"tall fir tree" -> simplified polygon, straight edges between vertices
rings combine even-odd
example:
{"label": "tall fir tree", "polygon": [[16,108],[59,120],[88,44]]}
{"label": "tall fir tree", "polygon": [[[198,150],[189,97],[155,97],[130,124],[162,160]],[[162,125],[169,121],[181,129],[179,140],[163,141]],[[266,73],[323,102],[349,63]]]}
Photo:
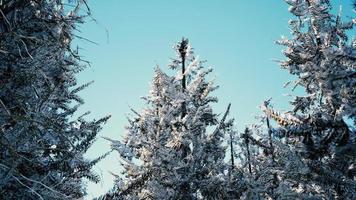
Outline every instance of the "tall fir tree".
{"label": "tall fir tree", "polygon": [[[283,113],[277,112],[270,106],[269,102],[265,102],[261,109],[266,113],[265,122],[272,118],[279,126],[275,128],[255,129],[265,132],[258,138],[250,137],[249,141],[254,141],[255,145],[262,149],[266,153],[256,155],[260,159],[255,168],[269,169],[263,173],[259,172],[254,174],[256,182],[260,186],[259,195],[266,198],[281,199],[356,199],[355,166],[356,162],[355,113],[356,80],[355,71],[356,50],[355,41],[349,41],[347,30],[352,30],[356,22],[354,18],[347,22],[343,22],[341,12],[336,16],[332,14],[331,2],[324,0],[285,0],[290,6],[289,11],[296,17],[289,22],[292,32],[292,39],[283,38],[277,43],[286,47],[284,53],[287,59],[281,63],[282,68],[286,69],[293,75],[297,76],[295,87],[300,86],[305,89],[306,96],[297,96],[291,103],[293,110]],[[273,163],[266,162],[274,158]],[[276,174],[275,178],[270,176]],[[268,175],[265,179],[263,175]]]}
{"label": "tall fir tree", "polygon": [[[203,68],[203,62],[193,55],[193,51],[187,39],[183,39],[174,48],[177,55],[172,61],[170,68],[177,71],[177,76],[169,76],[157,67],[156,69],[149,96],[144,98],[148,106],[140,113],[134,111],[135,117],[129,119],[129,125],[123,142],[112,140],[112,147],[120,153],[122,159],[125,177],[118,176],[114,191],[106,195],[105,199],[228,199],[237,192],[229,191],[230,186],[237,183],[230,181],[228,173],[230,166],[224,161],[226,148],[225,141],[225,134],[232,125],[232,121],[226,119],[230,108],[230,105],[219,123],[218,115],[214,113],[211,104],[217,102],[217,98],[209,95],[218,87],[207,81],[206,77],[212,70]],[[210,134],[209,127],[216,127]]]}
{"label": "tall fir tree", "polygon": [[83,197],[85,193],[81,178],[87,178],[93,181],[98,181],[99,176],[91,172],[91,167],[102,158],[91,161],[86,159],[82,156],[91,145],[102,125],[108,117],[99,120],[87,121],[82,116],[73,120],[73,115],[83,100],[76,94],[88,85],[77,86],[75,75],[85,67],[76,50],[72,49],[71,44],[78,23],[82,23],[86,13],[80,13],[80,9],[87,6],[85,1],[68,1],[68,3],[59,0],[49,1],[21,0],[2,0],[0,4],[0,199],[77,199]]}

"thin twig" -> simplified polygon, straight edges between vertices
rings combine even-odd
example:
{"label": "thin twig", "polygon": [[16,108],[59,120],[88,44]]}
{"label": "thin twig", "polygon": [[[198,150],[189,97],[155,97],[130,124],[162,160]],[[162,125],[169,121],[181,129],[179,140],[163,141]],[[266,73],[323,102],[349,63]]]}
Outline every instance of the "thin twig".
{"label": "thin twig", "polygon": [[[56,193],[61,195],[67,198],[68,198],[70,197],[66,195],[58,191],[57,191],[50,187],[46,185],[41,182],[31,179],[25,176],[20,173],[17,172],[20,176],[26,180],[40,185],[54,193]],[[31,188],[20,181],[16,176],[12,175],[10,175],[14,178],[22,185],[26,187],[32,191],[37,194],[41,197],[41,195],[40,195]],[[0,163],[0,166],[2,166],[8,169],[9,169],[11,168],[5,165]],[[43,199],[42,197],[41,199]]]}
{"label": "thin twig", "polygon": [[4,108],[8,115],[11,115],[10,111],[9,111],[1,99],[0,98],[0,103],[3,108]]}
{"label": "thin twig", "polygon": [[30,53],[29,52],[26,44],[21,38],[20,40],[24,46],[26,51],[26,52],[31,59],[33,60],[34,59]]}
{"label": "thin twig", "polygon": [[44,200],[44,198],[32,188],[31,188],[22,182],[16,177],[13,175],[11,175],[14,179],[22,185],[30,190],[32,194],[33,193],[35,194],[42,200]]}
{"label": "thin twig", "polygon": [[222,127],[226,119],[226,118],[228,115],[230,111],[231,103],[229,103],[229,104],[226,111],[225,111],[224,115],[219,124],[216,128],[213,133],[213,135],[217,134],[218,132]]}
{"label": "thin twig", "polygon": [[139,113],[129,106],[130,110],[139,117],[141,118],[141,115]]}
{"label": "thin twig", "polygon": [[3,17],[5,21],[8,25],[10,30],[12,29],[11,25],[5,14],[3,12],[1,8],[0,11],[0,12]]}
{"label": "thin twig", "polygon": [[51,192],[59,194],[67,198],[68,198],[70,197],[66,195],[58,191],[57,191],[50,187],[38,181],[28,178],[25,176],[21,174],[19,175],[26,180],[30,181],[31,182],[36,183],[51,191]]}

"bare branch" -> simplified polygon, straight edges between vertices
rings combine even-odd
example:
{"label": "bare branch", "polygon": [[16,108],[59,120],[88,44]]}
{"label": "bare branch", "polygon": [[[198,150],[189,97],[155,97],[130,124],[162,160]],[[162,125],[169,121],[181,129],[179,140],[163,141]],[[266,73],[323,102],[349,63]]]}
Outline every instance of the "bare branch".
{"label": "bare branch", "polygon": [[216,128],[213,133],[213,135],[217,134],[220,129],[222,128],[226,119],[226,118],[228,115],[230,111],[231,103],[229,103],[229,104],[226,111],[225,111],[224,115],[219,124]]}

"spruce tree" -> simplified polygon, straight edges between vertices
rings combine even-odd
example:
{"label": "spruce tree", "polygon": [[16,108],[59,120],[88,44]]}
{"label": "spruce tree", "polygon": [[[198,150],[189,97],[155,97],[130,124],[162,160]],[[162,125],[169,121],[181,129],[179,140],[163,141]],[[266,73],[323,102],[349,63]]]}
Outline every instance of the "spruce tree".
{"label": "spruce tree", "polygon": [[[232,120],[226,120],[230,107],[218,122],[218,115],[214,113],[211,104],[217,102],[217,98],[209,94],[217,88],[211,81],[207,81],[206,77],[212,70],[203,68],[203,62],[193,55],[193,51],[187,39],[184,39],[174,47],[177,56],[172,61],[170,68],[178,72],[176,76],[169,76],[160,69],[156,68],[149,96],[144,98],[147,106],[142,112],[134,112],[134,117],[130,118],[125,137],[123,142],[112,140],[112,147],[120,153],[125,177],[118,176],[114,191],[106,195],[105,199],[230,199],[228,188],[230,184],[228,173],[231,167],[224,161],[226,148],[225,141],[225,133],[232,124]],[[209,132],[209,127],[214,127],[213,131]]]}
{"label": "spruce tree", "polygon": [[[268,169],[265,173],[258,172],[255,176],[257,183],[260,187],[259,194],[267,198],[280,199],[356,199],[355,165],[356,157],[355,124],[356,120],[355,99],[355,88],[356,84],[355,69],[356,51],[355,41],[349,41],[347,30],[352,30],[355,24],[355,18],[348,22],[343,22],[341,13],[333,16],[331,2],[324,0],[286,0],[290,6],[289,11],[296,17],[289,22],[292,32],[292,39],[283,38],[277,43],[286,47],[284,53],[287,59],[281,63],[282,68],[288,70],[291,74],[296,76],[295,87],[300,86],[305,89],[306,96],[298,96],[291,102],[292,110],[282,113],[276,111],[266,102],[261,108],[266,113],[265,122],[272,118],[279,126],[275,128],[268,127],[263,130],[264,134],[258,139],[251,137],[248,141],[258,141],[254,144],[262,149],[265,154],[258,154],[260,161],[255,168]],[[268,162],[273,158],[273,164]],[[269,175],[264,178],[262,174]],[[271,130],[272,137],[268,134]],[[276,173],[276,177],[270,177]]]}
{"label": "spruce tree", "polygon": [[99,120],[85,121],[84,115],[78,118],[72,118],[78,107],[84,101],[76,94],[88,85],[77,86],[75,75],[85,67],[76,50],[72,49],[71,44],[77,24],[82,22],[87,13],[78,12],[86,5],[85,1],[71,1],[67,3],[63,1],[3,0],[0,4],[0,159],[0,199],[77,199],[83,197],[85,193],[82,183],[82,177],[94,181],[98,181],[99,176],[91,172],[91,167],[102,158],[91,161],[86,159],[82,156],[91,145],[102,125],[108,117]]}

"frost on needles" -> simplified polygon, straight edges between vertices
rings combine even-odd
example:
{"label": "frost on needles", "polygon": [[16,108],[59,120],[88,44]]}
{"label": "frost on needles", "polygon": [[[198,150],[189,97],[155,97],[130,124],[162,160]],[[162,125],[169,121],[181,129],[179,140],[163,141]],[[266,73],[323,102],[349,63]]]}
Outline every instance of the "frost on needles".
{"label": "frost on needles", "polygon": [[[211,107],[219,100],[210,93],[219,88],[208,78],[213,69],[205,68],[205,62],[196,57],[188,40],[184,38],[174,46],[175,56],[169,66],[173,76],[158,67],[155,70],[149,93],[144,99],[146,108],[138,112],[132,109],[134,115],[128,118],[125,137],[122,141],[110,139],[112,149],[120,153],[123,175],[116,175],[115,184],[111,191],[99,198],[108,200],[135,199],[251,199],[255,200],[264,199],[356,199],[356,140],[355,136],[356,86],[356,43],[348,31],[354,29],[356,19],[342,16],[341,9],[335,16],[332,1],[326,0],[286,0],[294,17],[289,22],[292,36],[281,38],[277,43],[284,46],[285,60],[280,62],[281,66],[297,79],[287,84],[305,89],[305,95],[295,97],[290,103],[291,109],[282,113],[274,109],[270,100],[264,101],[261,106],[262,115],[259,122],[238,133],[234,127],[234,120],[228,118],[230,104],[224,113],[218,114]],[[90,170],[103,156],[91,161],[83,157],[108,117],[90,121],[84,119],[85,114],[75,119],[77,108],[84,102],[77,93],[90,84],[77,85],[75,75],[85,67],[85,63],[71,46],[77,26],[90,12],[85,1],[68,1],[2,0],[0,4],[0,199],[78,199],[84,197],[86,193],[83,182],[83,177],[98,183],[99,177]]]}
{"label": "frost on needles", "polygon": [[[261,108],[265,115],[262,119],[263,123],[255,125],[252,130],[242,134],[244,150],[247,159],[243,162],[253,168],[246,174],[250,174],[250,197],[272,199],[356,199],[356,183],[355,179],[356,171],[356,142],[355,133],[356,83],[355,68],[356,52],[355,39],[350,40],[348,31],[353,29],[356,22],[354,18],[344,22],[341,11],[336,15],[332,14],[331,2],[324,0],[286,0],[290,6],[289,10],[295,17],[289,21],[292,36],[289,40],[286,36],[276,43],[285,46],[284,52],[286,59],[280,65],[291,74],[296,76],[296,80],[288,84],[294,83],[294,87],[301,87],[305,89],[305,96],[296,96],[291,103],[292,110],[285,112],[279,112],[273,109],[269,101],[264,102]],[[269,123],[270,118],[278,125],[274,128]]]}
{"label": "frost on needles", "polygon": [[[227,199],[239,192],[237,187],[232,190],[234,182],[230,180],[229,172],[230,166],[224,161],[226,147],[224,143],[226,132],[232,125],[232,121],[226,119],[226,115],[219,121],[218,115],[214,113],[211,104],[217,102],[217,98],[209,94],[217,88],[212,81],[208,81],[206,76],[213,70],[203,67],[204,62],[195,57],[192,49],[187,39],[183,39],[173,47],[177,55],[172,61],[170,68],[176,71],[177,76],[169,76],[157,67],[155,71],[149,95],[144,98],[147,107],[140,112],[134,112],[134,117],[130,118],[124,141],[112,141],[112,148],[118,151],[122,159],[122,165],[124,169],[124,177],[118,176],[113,192],[107,195],[105,199]],[[214,127],[214,131],[208,131],[208,127]]]}
{"label": "frost on needles", "polygon": [[85,67],[77,51],[71,48],[71,42],[74,37],[74,30],[77,24],[82,22],[87,12],[79,13],[80,8],[84,7],[80,1],[70,1],[69,4],[59,1],[10,0],[0,1],[1,16],[0,21],[0,199],[77,199],[82,197],[86,194],[82,181],[83,177],[96,182],[100,177],[91,171],[91,167],[101,159],[101,157],[93,161],[84,159],[83,155],[91,145],[106,118],[90,121],[86,121],[83,116],[76,119],[72,116],[83,101],[77,93],[88,85],[78,86],[74,75]]}

